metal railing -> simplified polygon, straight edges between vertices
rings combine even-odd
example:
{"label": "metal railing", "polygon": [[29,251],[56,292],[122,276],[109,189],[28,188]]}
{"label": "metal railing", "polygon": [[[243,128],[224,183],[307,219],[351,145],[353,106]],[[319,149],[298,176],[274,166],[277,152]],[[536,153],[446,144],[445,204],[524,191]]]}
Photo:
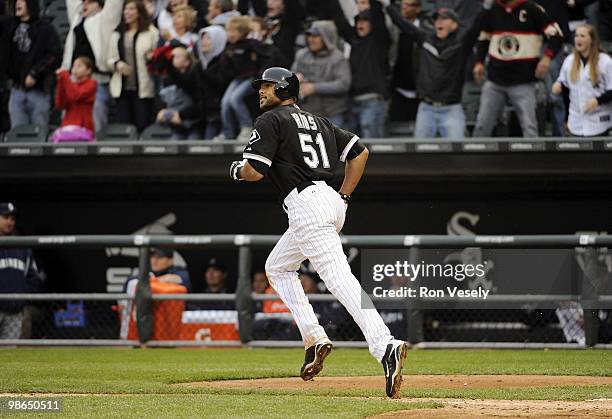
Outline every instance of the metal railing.
{"label": "metal railing", "polygon": [[[129,345],[144,344],[151,346],[234,346],[243,344],[253,346],[294,346],[302,342],[254,342],[252,338],[253,311],[252,306],[254,301],[278,299],[275,295],[257,295],[252,293],[250,279],[253,247],[272,247],[280,236],[268,235],[65,235],[48,236],[0,237],[0,248],[75,248],[132,247],[139,248],[139,283],[135,297],[124,293],[106,294],[0,294],[0,300],[19,299],[34,301],[41,300],[69,300],[86,299],[103,301],[122,300],[134,300],[136,307],[136,323],[138,330],[138,341],[132,339],[106,340],[66,340],[48,339],[44,341],[36,340],[3,340],[0,344],[21,345]],[[153,295],[148,279],[149,265],[149,251],[151,247],[202,248],[224,246],[238,246],[238,278],[236,294],[223,294]],[[222,300],[234,301],[238,315],[238,330],[241,341],[157,341],[151,339],[153,302],[165,300],[190,300],[199,301]],[[612,245],[612,236],[592,234],[574,235],[485,235],[475,236],[407,235],[371,236],[362,235],[341,236],[342,244],[346,246],[364,247],[435,248],[544,248],[607,247]],[[529,300],[533,302],[546,301],[553,297],[545,295],[535,296],[497,295],[493,300],[502,301]],[[310,301],[335,301],[333,295],[309,295]],[[418,330],[422,321],[417,316],[409,322],[410,331]],[[339,346],[364,346],[364,342],[347,342]],[[581,295],[567,295],[567,300],[580,300]],[[599,296],[602,301],[611,302],[612,296]],[[597,342],[591,338],[590,345]]]}

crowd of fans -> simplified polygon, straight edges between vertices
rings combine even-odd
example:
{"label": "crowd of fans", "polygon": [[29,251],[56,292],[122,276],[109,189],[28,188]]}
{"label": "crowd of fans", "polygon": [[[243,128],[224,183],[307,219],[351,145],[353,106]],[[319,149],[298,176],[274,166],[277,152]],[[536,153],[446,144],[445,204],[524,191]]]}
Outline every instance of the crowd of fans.
{"label": "crowd of fans", "polygon": [[[606,135],[612,124],[612,63],[599,41],[612,41],[612,0],[426,0],[271,0],[18,0],[2,2],[0,13],[0,83],[3,87],[0,114],[4,120],[1,131],[27,124],[60,125],[52,140],[91,140],[111,122],[133,124],[140,133],[153,123],[170,126],[173,139],[249,139],[258,109],[251,81],[271,65],[291,68],[301,80],[299,105],[367,138],[385,137],[390,121],[414,121],[414,135],[419,138],[439,137],[462,138],[473,125],[473,137],[492,137],[503,115],[513,110],[523,136],[534,137],[544,134],[582,136]],[[473,121],[465,121],[464,83],[481,87],[480,106]],[[69,28],[63,41],[58,33],[59,10],[66,15]],[[542,110],[551,117],[538,120]],[[65,12],[56,6],[65,3]]]}

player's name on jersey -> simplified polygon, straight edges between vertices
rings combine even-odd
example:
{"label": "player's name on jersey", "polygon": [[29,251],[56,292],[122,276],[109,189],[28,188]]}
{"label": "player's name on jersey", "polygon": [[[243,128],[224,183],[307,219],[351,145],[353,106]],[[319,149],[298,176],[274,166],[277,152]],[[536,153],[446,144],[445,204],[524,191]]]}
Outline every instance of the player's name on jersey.
{"label": "player's name on jersey", "polygon": [[313,116],[309,115],[308,116],[300,113],[290,113],[295,122],[297,126],[297,128],[306,130],[319,131],[317,125]]}
{"label": "player's name on jersey", "polygon": [[434,299],[479,299],[486,300],[490,291],[480,287],[472,290],[461,289],[456,286],[453,287],[449,286],[442,288],[430,288],[425,286],[413,287],[404,286],[396,289],[386,289],[383,287],[374,287],[371,294],[376,298],[404,299],[409,298]]}

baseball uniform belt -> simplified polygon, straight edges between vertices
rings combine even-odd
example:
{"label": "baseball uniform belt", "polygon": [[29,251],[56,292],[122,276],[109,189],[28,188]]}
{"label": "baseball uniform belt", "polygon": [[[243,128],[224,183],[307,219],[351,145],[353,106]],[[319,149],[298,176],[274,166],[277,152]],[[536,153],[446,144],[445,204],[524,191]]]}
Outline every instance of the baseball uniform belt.
{"label": "baseball uniform belt", "polygon": [[308,187],[311,186],[315,185],[315,183],[314,182],[310,180],[306,180],[296,185],[297,192],[299,193],[301,192]]}

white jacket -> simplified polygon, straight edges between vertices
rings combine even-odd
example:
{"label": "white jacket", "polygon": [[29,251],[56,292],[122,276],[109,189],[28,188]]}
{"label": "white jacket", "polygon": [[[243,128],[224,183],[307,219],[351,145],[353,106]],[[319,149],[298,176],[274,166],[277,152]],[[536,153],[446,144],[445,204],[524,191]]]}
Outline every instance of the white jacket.
{"label": "white jacket", "polygon": [[572,83],[570,79],[570,73],[574,58],[573,54],[569,55],[564,61],[562,68],[557,81],[569,89],[570,105],[568,121],[569,130],[573,135],[582,136],[593,136],[603,133],[608,129],[612,127],[612,103],[605,104],[598,106],[592,113],[586,113],[585,108],[586,102],[590,99],[598,97],[608,90],[612,90],[612,58],[604,53],[600,53],[599,58],[598,70],[600,79],[597,85],[593,87],[590,77],[590,69],[588,63],[585,65],[581,62],[580,72],[579,77],[576,83]]}
{"label": "white jacket", "polygon": [[[123,0],[106,0],[103,9],[98,13],[90,16],[85,20],[84,29],[94,54],[96,67],[102,72],[112,72],[113,68],[108,68],[106,55],[108,47],[108,43],[113,32],[121,21],[123,6]],[[70,30],[67,35],[62,63],[62,67],[68,70],[71,68],[75,42],[74,29],[82,20],[82,0],[66,0],[67,13],[70,24]],[[94,74],[93,78],[100,82],[108,82],[109,76]]]}
{"label": "white jacket", "polygon": [[[135,51],[136,59],[135,61],[138,91],[139,98],[154,98],[156,94],[154,81],[147,70],[147,65],[146,54],[155,50],[159,37],[159,32],[152,24],[147,31],[137,33],[135,37]],[[112,35],[108,46],[107,61],[107,66],[114,69],[117,62],[121,59],[119,51],[119,43],[123,39],[120,33],[116,31]],[[120,97],[122,89],[123,76],[118,72],[114,70],[110,83],[110,92],[112,97],[116,98]]]}

